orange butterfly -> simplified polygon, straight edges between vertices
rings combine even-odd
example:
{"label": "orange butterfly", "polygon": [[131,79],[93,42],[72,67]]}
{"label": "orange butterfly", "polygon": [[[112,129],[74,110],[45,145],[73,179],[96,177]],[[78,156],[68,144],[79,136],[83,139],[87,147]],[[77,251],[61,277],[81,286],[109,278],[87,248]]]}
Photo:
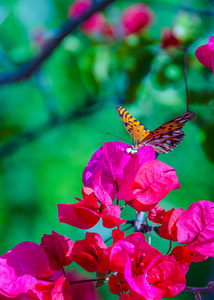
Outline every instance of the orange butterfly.
{"label": "orange butterfly", "polygon": [[153,131],[151,131],[145,127],[130,114],[126,109],[119,105],[117,107],[117,112],[124,126],[132,138],[134,142],[131,146],[131,149],[127,152],[135,152],[140,146],[145,145],[152,146],[156,152],[160,154],[162,153],[166,153],[173,150],[181,141],[184,137],[185,133],[181,130],[187,121],[191,120],[195,116],[194,112],[187,112],[178,117],[171,120],[165,123]]}

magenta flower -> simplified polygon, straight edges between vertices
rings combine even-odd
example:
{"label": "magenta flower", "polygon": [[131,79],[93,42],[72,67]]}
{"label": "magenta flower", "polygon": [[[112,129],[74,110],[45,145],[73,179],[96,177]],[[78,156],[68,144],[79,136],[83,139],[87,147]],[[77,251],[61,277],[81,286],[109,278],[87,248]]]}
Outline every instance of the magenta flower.
{"label": "magenta flower", "polygon": [[[30,242],[23,242],[8,252],[4,254],[0,257],[0,288],[1,294],[8,297],[13,298],[23,293],[29,293],[29,291],[35,292],[35,285],[38,283],[43,283],[43,279],[49,279],[53,274],[50,268],[48,259],[42,247],[34,243]],[[46,280],[46,284],[48,283]]]}
{"label": "magenta flower", "polygon": [[136,3],[126,8],[124,12],[122,13],[121,20],[123,30],[126,36],[131,34],[136,33],[150,25],[153,19],[153,15],[151,10],[147,5],[140,3]]}
{"label": "magenta flower", "polygon": [[206,67],[211,68],[212,68],[214,75],[214,36],[211,36],[207,44],[205,45],[203,45],[197,48],[195,53],[196,57],[200,63]]}
{"label": "magenta flower", "polygon": [[177,228],[177,232],[178,242],[181,244],[187,244],[186,246],[188,249],[196,251],[200,255],[195,256],[193,261],[200,261],[209,257],[214,257],[214,229],[213,231],[214,225],[214,203],[210,201],[198,201],[189,206],[185,212],[181,215],[176,224]]}

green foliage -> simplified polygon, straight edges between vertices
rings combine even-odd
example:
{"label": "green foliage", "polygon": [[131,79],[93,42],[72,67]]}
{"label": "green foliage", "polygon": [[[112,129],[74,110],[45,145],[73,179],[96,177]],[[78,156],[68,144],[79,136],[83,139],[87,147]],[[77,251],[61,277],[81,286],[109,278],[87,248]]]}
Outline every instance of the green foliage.
{"label": "green foliage", "polygon": [[[57,203],[75,203],[74,197],[81,197],[81,174],[92,154],[104,143],[116,139],[106,133],[111,132],[125,139],[129,139],[116,113],[116,105],[122,102],[131,113],[151,130],[185,111],[185,88],[183,75],[184,53],[180,48],[171,51],[160,49],[161,31],[163,27],[176,27],[185,46],[189,45],[202,35],[205,39],[197,40],[188,51],[188,73],[190,110],[195,112],[196,116],[192,123],[185,126],[184,130],[186,135],[183,142],[171,153],[158,158],[176,169],[182,188],[173,192],[163,201],[166,209],[177,207],[187,208],[191,203],[202,199],[213,200],[213,164],[214,160],[213,151],[214,112],[213,105],[213,92],[214,78],[211,70],[200,65],[194,55],[195,49],[200,45],[207,42],[214,25],[213,17],[208,14],[214,11],[211,1],[196,0],[187,10],[185,1],[169,1],[145,1],[154,11],[154,22],[146,32],[123,39],[112,40],[87,36],[78,29],[65,39],[50,57],[45,61],[40,70],[28,80],[0,86],[0,144],[0,172],[1,202],[0,227],[1,239],[0,248],[2,254],[24,240],[33,241],[39,243],[43,233],[49,234],[54,230],[75,240],[83,238],[84,231],[59,223],[57,215]],[[0,4],[0,72],[14,69],[39,52],[41,47],[33,41],[33,35],[40,27],[47,33],[66,20],[70,2],[57,0],[33,1],[33,7],[29,10],[29,0],[15,1],[2,0]],[[205,286],[209,279],[209,263],[205,262],[201,266],[201,272],[192,270],[188,275],[188,284],[196,285],[194,280],[200,275]],[[113,16],[119,16],[121,9],[134,2],[122,0],[116,2],[105,11],[106,18],[114,20]],[[154,234],[151,239],[154,246],[161,241]],[[121,217],[134,218],[133,212],[130,208],[130,214]],[[167,242],[161,246],[164,254],[168,246]],[[111,231],[107,230],[104,234],[104,239],[110,236]],[[184,294],[175,299],[191,299]],[[101,291],[106,294],[106,287],[101,287]],[[200,13],[200,9],[208,13]]]}

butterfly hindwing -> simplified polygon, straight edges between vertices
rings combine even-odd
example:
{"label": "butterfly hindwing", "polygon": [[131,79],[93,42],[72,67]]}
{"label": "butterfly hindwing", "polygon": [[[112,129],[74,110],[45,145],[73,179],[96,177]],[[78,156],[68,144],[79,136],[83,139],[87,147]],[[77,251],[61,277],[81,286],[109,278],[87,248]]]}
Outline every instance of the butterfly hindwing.
{"label": "butterfly hindwing", "polygon": [[117,110],[119,116],[124,126],[132,138],[134,142],[134,148],[138,148],[142,145],[147,145],[152,146],[157,153],[166,153],[173,150],[177,145],[179,143],[183,140],[184,136],[184,132],[181,130],[187,121],[191,120],[195,115],[193,112],[187,112],[182,115],[167,122],[162,125],[152,132],[146,128],[138,121],[123,107],[118,105]]}
{"label": "butterfly hindwing", "polygon": [[149,145],[153,147],[157,153],[167,153],[168,151],[172,151],[177,145],[179,143],[183,140],[184,136],[184,132],[181,130],[187,121],[191,120],[194,116],[195,114],[192,112],[186,112],[186,113],[165,123],[149,134],[141,143],[145,145]]}
{"label": "butterfly hindwing", "polygon": [[135,119],[126,109],[119,105],[117,107],[117,112],[124,126],[129,134],[132,138],[135,144],[136,143],[142,140],[148,135],[152,132],[151,131],[143,126],[140,122]]}

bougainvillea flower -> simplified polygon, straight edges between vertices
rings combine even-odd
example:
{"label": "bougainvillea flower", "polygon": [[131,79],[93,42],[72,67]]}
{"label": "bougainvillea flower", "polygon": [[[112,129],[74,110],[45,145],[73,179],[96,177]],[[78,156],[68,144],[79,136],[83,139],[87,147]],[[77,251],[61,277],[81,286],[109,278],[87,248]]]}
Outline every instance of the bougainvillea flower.
{"label": "bougainvillea flower", "polygon": [[153,16],[150,8],[144,4],[140,3],[137,3],[130,6],[126,8],[122,14],[121,18],[121,22],[123,30],[125,35],[129,35],[137,32],[145,28],[149,25],[150,25],[153,19]]}
{"label": "bougainvillea flower", "polygon": [[[20,294],[20,295],[14,298],[12,298],[13,300],[32,300],[32,299],[34,300],[35,298],[32,298],[30,295],[26,294]],[[6,300],[11,299],[11,298],[11,297],[7,297],[2,295],[0,295],[0,300]]]}
{"label": "bougainvillea flower", "polygon": [[157,205],[155,207],[151,209],[148,213],[148,219],[153,222],[158,224],[162,224],[163,220],[163,217],[165,213],[165,211],[161,206]]}
{"label": "bougainvillea flower", "polygon": [[173,208],[165,213],[163,219],[163,221],[161,226],[159,229],[159,233],[162,238],[174,241],[177,241],[177,230],[176,223],[180,216],[183,214],[184,210],[181,208],[175,209]]}
{"label": "bougainvillea flower", "polygon": [[[162,295],[164,291],[149,284],[147,280],[147,273],[151,264],[152,263],[149,264],[148,269],[145,269],[143,275],[139,276],[135,276],[137,275],[132,273],[132,266],[130,258],[128,258],[125,269],[125,271],[124,275],[126,280],[129,285],[130,290],[130,294],[134,294],[135,298],[148,300],[151,299],[156,300],[160,300],[162,299]],[[156,257],[159,258],[159,256]],[[156,258],[153,259],[156,260]]]}
{"label": "bougainvillea flower", "polygon": [[106,228],[112,228],[116,226],[118,226],[126,222],[126,220],[124,219],[120,219],[120,217],[121,211],[119,206],[117,205],[111,205],[105,208],[107,209],[102,212],[101,214],[103,225]]}
{"label": "bougainvillea flower", "polygon": [[85,239],[84,240],[76,241],[73,247],[71,256],[73,260],[77,263],[88,272],[93,272],[97,271],[99,265],[102,260],[103,256],[103,250],[107,248],[107,247],[103,241],[102,237],[99,234],[95,233],[86,233]]}
{"label": "bougainvillea flower", "polygon": [[[94,193],[91,192],[90,188],[86,187],[88,188],[82,193],[86,195],[83,200],[76,198],[80,202],[73,204],[58,204],[58,211],[59,221],[76,227],[82,229],[88,229],[92,227],[97,224],[101,217],[103,222],[103,226],[107,228],[112,228],[121,224],[123,224],[126,220],[120,218],[121,211],[119,205],[110,205],[111,201],[112,203],[110,196],[103,190],[99,187],[95,187],[97,194],[100,198],[106,205],[100,204]],[[84,193],[88,191],[88,195]]]}
{"label": "bougainvillea flower", "polygon": [[55,281],[51,283],[44,285],[40,283],[36,284],[35,288],[43,294],[42,300],[43,299],[51,299],[55,300],[59,299],[68,300],[72,300],[72,298],[70,290],[70,283],[68,279],[66,277],[62,276]]}
{"label": "bougainvillea flower", "polygon": [[135,196],[135,200],[128,204],[138,211],[138,212],[143,211],[148,211],[154,207],[155,207],[157,203],[163,199],[168,193],[174,189],[180,188],[180,186],[175,170],[171,167],[160,161],[151,160],[143,164],[143,165],[138,172],[135,177],[134,182],[132,188]]}
{"label": "bougainvillea flower", "polygon": [[152,258],[160,254],[158,250],[149,245],[142,233],[133,233],[123,239],[121,239],[115,243],[111,246],[107,248],[104,252],[103,260],[99,268],[100,273],[105,273],[108,271],[123,273],[125,268],[128,256],[132,260],[133,268],[137,269],[138,268],[144,268],[148,265]]}
{"label": "bougainvillea flower", "polygon": [[[131,146],[127,144],[119,142],[111,142],[109,143],[105,143],[102,148],[96,151],[90,160],[83,172],[83,185],[93,187],[95,193],[98,199],[105,205],[109,204],[110,200],[109,198],[108,203],[103,202],[107,200],[106,193],[110,195],[110,196],[113,201],[117,193],[117,199],[127,201],[131,200],[135,198],[132,191],[132,185],[136,174],[141,166],[147,161],[155,159],[155,152],[153,148],[148,146],[142,146],[135,155],[128,154],[125,150]],[[104,193],[104,199],[102,198]]]}
{"label": "bougainvillea flower", "polygon": [[109,288],[110,292],[114,294],[119,295],[123,292],[128,292],[129,288],[129,287],[124,277],[123,273],[116,273],[118,274],[113,274],[110,276],[109,283]]}
{"label": "bougainvillea flower", "polygon": [[150,263],[144,271],[142,276],[136,276],[132,271],[130,259],[128,260],[125,271],[125,278],[129,284],[130,290],[130,294],[134,293],[134,295],[139,297],[143,297],[143,299],[151,299],[160,300],[164,297],[172,297],[178,294],[184,289],[186,284],[186,280],[180,268],[178,263],[175,258],[165,255],[159,255],[152,259]]}
{"label": "bougainvillea flower", "polygon": [[133,155],[123,152],[123,155],[113,156],[114,160],[112,158],[112,166],[116,166],[113,171],[114,177],[118,187],[117,199],[126,201],[130,201],[136,198],[133,192],[133,183],[136,175],[139,170],[142,166],[142,165],[151,160],[155,160],[156,156],[154,149],[150,146],[141,146],[138,151],[138,152]]}
{"label": "bougainvillea flower", "polygon": [[197,48],[195,53],[196,57],[200,63],[206,67],[211,68],[212,68],[214,74],[214,36],[211,36],[207,44],[205,45],[203,45]]}
{"label": "bougainvillea flower", "polygon": [[[106,19],[103,13],[99,12],[96,12],[83,23],[81,27],[82,31],[87,34],[91,35],[98,34],[103,37],[109,39],[115,38],[115,34],[116,30]],[[76,0],[74,1],[73,1],[69,9],[69,17],[74,19],[79,17],[90,8],[92,4],[92,0]]]}
{"label": "bougainvillea flower", "polygon": [[162,297],[166,298],[171,297],[172,297],[178,294],[185,288],[186,284],[186,280],[180,267],[174,256],[162,255],[153,259],[148,267],[147,274],[147,279],[149,283],[153,285],[153,287],[160,288],[158,289],[164,290]]}
{"label": "bougainvillea flower", "polygon": [[179,47],[181,44],[180,40],[178,38],[175,33],[172,29],[164,29],[164,31],[162,33],[161,44],[161,48],[166,49],[174,47],[175,48]]}
{"label": "bougainvillea flower", "polygon": [[49,263],[52,270],[61,270],[62,266],[66,266],[70,264],[72,261],[71,256],[70,256],[74,242],[72,241],[68,238],[57,233],[53,231],[52,230],[52,235],[48,235],[44,234],[43,239],[42,237],[40,246],[42,246],[49,260]]}
{"label": "bougainvillea flower", "polygon": [[125,232],[118,229],[114,229],[112,232],[113,243],[115,243],[124,238],[125,236]]}
{"label": "bougainvillea flower", "polygon": [[[81,27],[84,32],[89,34],[100,33],[101,33],[102,29],[105,24],[105,19],[104,15],[100,12],[96,12],[98,13],[95,13],[84,22]],[[92,1],[90,0],[77,0],[73,1],[69,9],[69,17],[75,19],[79,17],[91,7],[92,3]]]}
{"label": "bougainvillea flower", "polygon": [[97,288],[95,288],[94,282],[89,282],[91,281],[85,282],[80,282],[82,281],[90,278],[90,274],[84,275],[78,272],[69,270],[69,271],[66,272],[66,277],[72,282],[78,282],[78,284],[72,284],[70,289],[72,297],[72,300],[101,300],[102,298]]}
{"label": "bougainvillea flower", "polygon": [[[115,160],[112,167],[111,161],[114,157],[123,156],[126,149],[129,145],[123,143],[117,142],[112,142],[108,143],[104,143],[103,147],[99,149],[94,153],[86,167],[83,172],[83,185],[93,187],[99,185],[100,189],[106,191],[110,196],[113,201],[117,192],[117,185],[114,179],[113,172],[112,168],[116,168]],[[95,181],[98,172],[100,173],[99,175],[100,179]]]}
{"label": "bougainvillea flower", "polygon": [[8,297],[13,298],[23,293],[29,293],[30,291],[34,291],[35,285],[36,283],[40,283],[44,282],[40,279],[46,279],[50,278],[53,274],[49,266],[49,262],[45,252],[42,247],[34,243],[30,242],[24,242],[19,244],[14,248],[0,257],[0,293]]}
{"label": "bougainvillea flower", "polygon": [[97,198],[104,204],[106,204],[103,200],[102,194],[102,190],[106,192],[111,195],[112,201],[115,197],[117,192],[117,199],[122,200],[128,201],[133,199],[136,197],[133,195],[132,188],[134,177],[140,168],[145,162],[156,159],[155,152],[153,148],[149,146],[142,146],[135,155],[128,154],[125,150],[131,146],[127,144],[119,142],[112,142],[108,143],[105,143],[103,147],[94,153],[83,173],[83,181],[84,185],[91,186],[95,189]]}
{"label": "bougainvillea flower", "polygon": [[82,200],[77,203],[73,204],[58,204],[58,213],[59,221],[81,229],[88,229],[96,225],[100,218],[100,214],[96,211],[100,208],[97,202],[97,200],[93,193],[87,196]]}
{"label": "bougainvillea flower", "polygon": [[181,246],[175,246],[177,247],[173,248],[170,254],[171,257],[173,255],[178,263],[184,275],[188,272],[190,263],[191,263],[193,258],[195,254],[195,251],[190,250],[185,247]]}
{"label": "bougainvillea flower", "polygon": [[177,232],[178,242],[181,244],[186,244],[188,249],[196,251],[200,254],[206,257],[210,256],[214,258],[214,230],[213,232],[214,224],[214,203],[210,201],[198,201],[189,206],[185,212],[181,215],[177,222]]}
{"label": "bougainvillea flower", "polygon": [[119,298],[119,300],[132,300],[133,298],[128,294],[122,294]]}

